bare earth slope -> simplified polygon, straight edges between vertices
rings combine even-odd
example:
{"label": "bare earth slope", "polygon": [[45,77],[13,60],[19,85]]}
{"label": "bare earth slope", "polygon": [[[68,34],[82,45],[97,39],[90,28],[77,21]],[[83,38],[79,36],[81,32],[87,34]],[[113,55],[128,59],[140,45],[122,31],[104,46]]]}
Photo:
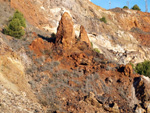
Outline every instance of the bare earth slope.
{"label": "bare earth slope", "polygon": [[[11,8],[15,8],[19,10],[24,14],[27,21],[26,35],[20,39],[16,39],[12,37],[0,33],[0,111],[6,113],[18,112],[25,113],[66,113],[70,112],[79,113],[106,113],[110,112],[117,113],[139,113],[150,112],[150,78],[136,74],[128,62],[136,63],[150,58],[149,43],[149,18],[150,14],[137,11],[118,9],[106,10],[93,4],[87,0],[23,0],[13,0],[9,1],[5,0],[0,0],[1,4],[5,4],[1,7],[0,14],[4,16],[0,24],[2,29],[8,20],[4,19],[13,14]],[[106,17],[107,23],[101,22],[99,19],[104,16]],[[100,53],[94,51],[93,48],[98,48]],[[10,9],[6,8],[11,6]]]}
{"label": "bare earth slope", "polygon": [[23,59],[25,60],[29,60],[24,58],[26,57],[26,54],[20,51],[21,52],[15,52],[11,47],[7,45],[6,40],[9,41],[14,39],[6,36],[1,33],[0,34],[0,98],[0,109],[1,113],[10,113],[14,112],[15,113],[20,112],[25,113],[29,113],[37,111],[42,112],[41,105],[37,103],[37,100],[32,91],[28,83],[28,79],[26,74],[25,71],[25,64],[23,63]]}

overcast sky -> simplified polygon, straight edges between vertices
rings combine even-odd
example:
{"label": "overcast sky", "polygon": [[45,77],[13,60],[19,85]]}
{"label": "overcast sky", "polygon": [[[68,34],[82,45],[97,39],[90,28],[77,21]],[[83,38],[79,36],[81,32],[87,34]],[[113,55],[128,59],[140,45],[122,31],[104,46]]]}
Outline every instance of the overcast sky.
{"label": "overcast sky", "polygon": [[[145,11],[145,0],[92,0],[90,1],[93,2],[93,3],[102,7],[106,9],[109,9],[110,6],[109,3],[111,1],[111,8],[120,7],[121,8],[126,5],[127,7],[127,1],[129,1],[129,8],[133,7],[133,5],[137,4],[141,9],[144,13]],[[150,12],[150,0],[147,0],[148,4],[148,12]]]}

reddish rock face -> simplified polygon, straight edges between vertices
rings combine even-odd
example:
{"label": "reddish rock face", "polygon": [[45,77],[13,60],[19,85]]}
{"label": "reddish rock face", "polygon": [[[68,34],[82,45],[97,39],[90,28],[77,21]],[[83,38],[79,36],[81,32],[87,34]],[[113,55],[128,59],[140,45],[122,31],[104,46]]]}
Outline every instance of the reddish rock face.
{"label": "reddish rock face", "polygon": [[46,51],[50,51],[51,45],[51,43],[49,43],[40,38],[38,38],[34,40],[29,47],[29,48],[35,52],[37,56],[41,56],[43,53],[42,52]]}
{"label": "reddish rock face", "polygon": [[126,76],[131,76],[133,74],[133,70],[131,65],[127,64],[128,65],[120,65],[119,68],[119,72],[121,72]]}
{"label": "reddish rock face", "polygon": [[59,25],[57,29],[56,40],[56,45],[62,44],[64,46],[62,47],[67,47],[71,48],[74,43],[75,45],[75,32],[73,26],[72,18],[70,16],[66,11],[62,16],[61,21],[60,19]]}
{"label": "reddish rock face", "polygon": [[79,37],[80,41],[82,41],[86,42],[89,46],[90,48],[91,46],[91,44],[89,38],[85,29],[81,24],[80,31],[80,36]]}

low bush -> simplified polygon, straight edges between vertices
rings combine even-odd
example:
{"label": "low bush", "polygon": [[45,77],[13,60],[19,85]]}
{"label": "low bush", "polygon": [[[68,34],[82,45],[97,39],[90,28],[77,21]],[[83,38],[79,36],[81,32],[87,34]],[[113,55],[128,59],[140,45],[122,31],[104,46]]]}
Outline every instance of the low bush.
{"label": "low bush", "polygon": [[19,38],[25,34],[25,32],[21,25],[20,21],[18,20],[20,19],[15,18],[17,19],[13,19],[9,24],[6,28],[5,26],[4,32],[3,30],[4,34],[6,34],[12,36],[16,38]]}
{"label": "low bush", "polygon": [[99,21],[105,22],[103,23],[107,23],[107,21],[105,17],[103,17],[99,19],[101,20]]}
{"label": "low bush", "polygon": [[100,53],[99,49],[98,48],[94,48],[94,51],[98,53]]}
{"label": "low bush", "polygon": [[5,27],[3,31],[3,33],[14,37],[17,38],[21,38],[25,33],[24,29],[26,26],[25,20],[22,13],[21,13],[17,10],[14,14],[12,18],[8,20],[10,21],[9,22],[8,26]]}
{"label": "low bush", "polygon": [[141,11],[141,10],[138,5],[135,5],[131,8],[134,10],[136,10]]}
{"label": "low bush", "polygon": [[128,6],[124,6],[123,9],[129,9]]}
{"label": "low bush", "polygon": [[91,41],[91,46],[93,49],[93,43]]}
{"label": "low bush", "polygon": [[25,18],[24,17],[22,13],[17,10],[16,11],[13,16],[12,20],[17,18],[18,19],[20,20],[21,26],[25,28],[26,26]]}
{"label": "low bush", "polygon": [[139,74],[144,75],[150,77],[150,61],[145,61],[141,63],[138,63],[135,68],[135,71]]}

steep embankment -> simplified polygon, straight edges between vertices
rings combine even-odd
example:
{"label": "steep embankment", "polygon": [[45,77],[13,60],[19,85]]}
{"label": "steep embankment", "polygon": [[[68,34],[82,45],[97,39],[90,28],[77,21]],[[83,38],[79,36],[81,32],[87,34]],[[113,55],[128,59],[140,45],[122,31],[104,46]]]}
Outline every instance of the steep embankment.
{"label": "steep embankment", "polygon": [[[42,29],[49,30],[47,31],[56,33],[56,29],[61,16],[64,12],[69,12],[72,16],[73,20],[75,23],[74,27],[75,27],[77,37],[79,34],[79,26],[81,25],[85,26],[85,27],[89,34],[90,40],[93,44],[94,48],[98,48],[106,57],[114,61],[114,60],[120,63],[122,63],[126,64],[129,62],[136,63],[141,62],[147,59],[147,60],[150,59],[149,47],[150,47],[149,39],[150,35],[149,31],[150,23],[149,19],[150,15],[149,13],[143,13],[143,12],[117,8],[112,10],[106,10],[95,5],[89,1],[87,0],[70,0],[66,1],[64,0],[60,1],[52,0],[40,0],[36,1],[32,0],[25,0],[24,2],[17,0],[12,0],[11,3],[12,7],[16,8],[23,12],[27,20],[34,25],[35,25]],[[106,17],[107,23],[107,24],[104,23],[99,20],[102,16]]]}
{"label": "steep embankment", "polygon": [[[90,48],[90,44],[85,30],[83,26],[81,26],[80,36],[76,38],[74,32],[73,23],[69,14],[68,13],[64,13],[59,23],[56,36],[56,40],[49,39],[49,42],[43,40],[39,38],[33,41],[29,47],[37,56],[33,58],[33,61],[37,67],[38,71],[34,70],[34,74],[33,81],[30,85],[35,87],[32,89],[37,91],[36,94],[41,103],[48,108],[50,112],[101,112],[106,113],[104,112],[126,113],[139,112],[140,110],[149,112],[149,87],[150,79],[133,73],[132,65],[120,65],[117,63],[108,60],[101,54],[96,53]],[[39,75],[35,74],[39,72]]]}
{"label": "steep embankment", "polygon": [[25,72],[25,65],[24,61],[28,59],[26,55],[23,51],[17,52],[16,53],[14,49],[12,49],[10,45],[8,46],[9,43],[14,40],[12,37],[10,37],[6,36],[1,33],[0,34],[0,97],[1,95],[0,104],[0,111],[5,113],[20,112],[24,112],[22,113],[29,112],[33,112],[37,111],[42,112],[41,107],[42,106],[37,103],[37,100],[34,95],[28,83],[28,77]]}
{"label": "steep embankment", "polygon": [[[149,30],[148,21],[149,14],[130,10],[115,9],[108,11],[97,6],[86,0],[59,0],[61,1],[53,0],[11,0],[11,6],[18,9],[23,12],[28,22],[26,30],[26,35],[20,40],[4,35],[0,33],[0,89],[0,96],[4,97],[0,101],[0,110],[4,112],[36,112],[44,113],[45,112],[89,112],[101,112],[130,113],[135,112],[140,113],[140,111],[149,112],[150,106],[149,98],[150,98],[149,86],[150,82],[149,78],[134,73],[131,65],[119,65],[119,63],[125,63],[132,61],[135,63],[149,58],[149,47],[148,43],[143,43],[139,36],[144,36],[147,38]],[[90,47],[93,45],[89,42],[92,41],[94,46],[100,49],[101,54],[96,52]],[[103,23],[98,19],[105,15],[108,24]],[[37,30],[36,27],[50,31],[46,33],[43,31]],[[50,37],[50,34],[53,32],[57,34]],[[9,16],[9,10],[5,10],[8,14]],[[30,23],[35,26],[34,28]],[[81,23],[83,26],[80,27]]]}

